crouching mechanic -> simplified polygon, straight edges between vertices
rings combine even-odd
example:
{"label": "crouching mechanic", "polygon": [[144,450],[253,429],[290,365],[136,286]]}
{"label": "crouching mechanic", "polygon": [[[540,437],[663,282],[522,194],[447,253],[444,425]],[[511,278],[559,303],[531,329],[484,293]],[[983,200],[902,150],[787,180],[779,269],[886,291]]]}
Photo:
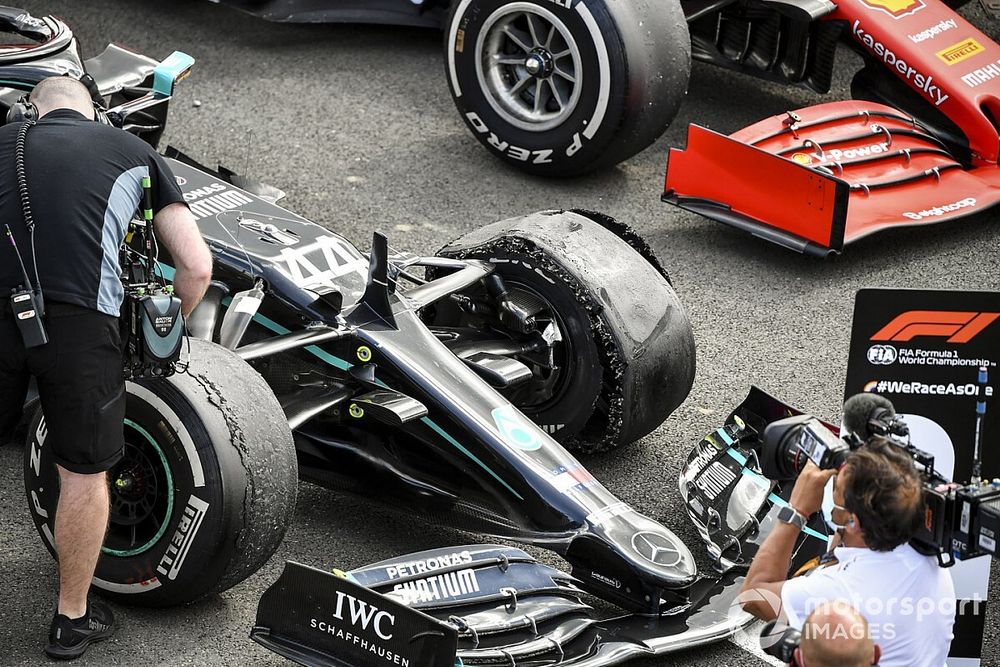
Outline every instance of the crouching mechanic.
{"label": "crouching mechanic", "polygon": [[[867,618],[872,637],[882,648],[882,667],[944,667],[953,635],[955,593],[949,571],[938,566],[935,557],[921,556],[909,543],[923,522],[925,505],[921,480],[910,458],[895,445],[878,437],[851,454],[840,471],[822,470],[809,461],[796,481],[789,503],[797,515],[776,526],[753,559],[742,589],[752,601],[743,605],[746,610],[765,621],[785,615],[792,626],[801,627],[805,618],[823,603],[841,600],[848,602]],[[837,528],[841,544],[834,549],[832,563],[786,581],[793,548],[807,517],[820,510],[825,485],[834,474],[834,509],[830,520]]]}
{"label": "crouching mechanic", "polygon": [[[22,123],[9,123],[0,129],[0,224],[7,224],[23,258],[24,270],[7,238],[1,238],[0,258],[0,437],[12,430],[19,420],[30,377],[35,377],[48,431],[45,447],[51,447],[61,481],[54,535],[59,564],[58,604],[44,652],[53,658],[72,659],[82,654],[90,643],[110,636],[115,626],[109,607],[87,597],[109,519],[108,471],[122,458],[125,391],[118,316],[123,297],[119,263],[119,248],[142,197],[141,177],[149,176],[152,186],[155,234],[176,262],[175,290],[187,316],[202,297],[211,277],[211,257],[167,164],[147,143],[124,131],[94,121],[96,109],[86,86],[69,76],[41,80],[28,98],[39,120],[25,134],[24,161],[30,212],[36,227],[30,238],[15,173],[15,146]],[[43,292],[48,343],[26,348],[13,316],[9,295],[24,286],[26,274]]]}

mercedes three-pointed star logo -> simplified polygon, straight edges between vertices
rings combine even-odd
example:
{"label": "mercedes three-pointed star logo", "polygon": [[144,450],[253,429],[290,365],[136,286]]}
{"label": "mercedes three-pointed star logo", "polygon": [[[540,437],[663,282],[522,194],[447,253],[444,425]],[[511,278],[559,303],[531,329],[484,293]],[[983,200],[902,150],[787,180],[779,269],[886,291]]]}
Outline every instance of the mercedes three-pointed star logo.
{"label": "mercedes three-pointed star logo", "polygon": [[666,567],[675,566],[681,562],[682,558],[681,554],[672,541],[666,536],[659,533],[644,531],[635,534],[632,539],[632,545],[636,552],[645,559],[654,564]]}

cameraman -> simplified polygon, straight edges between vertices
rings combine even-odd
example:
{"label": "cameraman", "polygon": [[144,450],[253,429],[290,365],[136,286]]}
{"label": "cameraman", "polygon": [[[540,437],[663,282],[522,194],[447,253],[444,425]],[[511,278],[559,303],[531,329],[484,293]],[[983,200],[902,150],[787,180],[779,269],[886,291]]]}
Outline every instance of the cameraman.
{"label": "cameraman", "polygon": [[[809,461],[798,478],[789,501],[797,516],[776,526],[753,559],[742,590],[756,591],[758,600],[744,605],[747,611],[767,621],[783,613],[793,626],[800,626],[807,615],[825,601],[849,600],[868,618],[874,638],[881,644],[883,667],[941,667],[945,664],[952,637],[955,591],[948,571],[938,566],[935,558],[920,555],[908,543],[922,524],[925,507],[921,479],[909,456],[884,438],[874,438],[865,446],[852,453],[840,471],[822,470]],[[807,518],[821,509],[824,487],[835,474],[831,523],[837,526],[841,546],[834,548],[835,563],[811,571],[808,575],[786,580],[795,541]],[[780,600],[780,604],[767,604],[767,600]]]}
{"label": "cameraman", "polygon": [[[164,160],[137,136],[95,121],[95,104],[87,86],[74,78],[63,76],[44,79],[33,89],[25,107],[39,119],[25,135],[24,160],[28,197],[36,228],[33,235],[28,234],[15,167],[15,149],[22,122],[0,127],[0,234],[7,224],[23,259],[23,270],[9,239],[1,235],[0,262],[0,438],[19,422],[30,376],[35,377],[48,431],[45,446],[52,448],[61,484],[53,534],[58,555],[59,595],[45,652],[53,658],[71,659],[82,655],[90,643],[110,636],[114,628],[113,614],[105,604],[87,598],[109,519],[108,471],[122,458],[125,389],[118,315],[123,298],[118,251],[142,197],[141,177],[151,178],[156,237],[169,251],[176,267],[174,286],[186,315],[200,302],[211,276],[211,257],[172,174]],[[10,295],[27,282],[40,285],[45,304],[46,344],[27,348],[13,316]]]}

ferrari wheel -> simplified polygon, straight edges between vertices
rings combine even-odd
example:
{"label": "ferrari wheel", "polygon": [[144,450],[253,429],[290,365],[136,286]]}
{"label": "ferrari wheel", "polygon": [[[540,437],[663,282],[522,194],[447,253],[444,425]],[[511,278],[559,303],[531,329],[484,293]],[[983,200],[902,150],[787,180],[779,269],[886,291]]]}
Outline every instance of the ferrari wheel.
{"label": "ferrari wheel", "polygon": [[[450,329],[459,345],[482,341],[485,349],[517,350],[512,356],[530,369],[532,377],[503,391],[515,406],[566,447],[584,451],[599,451],[637,440],[657,427],[686,397],[693,383],[695,355],[692,331],[685,312],[653,254],[635,232],[618,223],[608,226],[577,212],[551,211],[495,223],[470,233],[445,246],[438,254],[448,257],[488,260],[501,281],[472,287],[458,299],[440,302],[424,314],[429,327]],[[503,317],[491,317],[489,307],[496,302],[501,283],[503,300],[527,316],[518,327],[507,326]],[[649,257],[644,258],[625,238],[642,245]],[[509,339],[507,343],[494,339],[501,335]]]}
{"label": "ferrari wheel", "polygon": [[[226,349],[198,340],[192,340],[189,368],[168,378],[127,383],[124,456],[107,474],[111,504],[109,526],[93,583],[102,594],[132,605],[159,606],[182,604],[232,587],[259,569],[280,544],[294,508],[297,485],[297,465],[291,434],[278,403],[264,381],[251,367]],[[54,524],[60,481],[48,447],[44,415],[39,410],[30,424],[24,466],[29,509],[45,545],[55,557]]]}
{"label": "ferrari wheel", "polygon": [[456,0],[452,5],[446,29],[446,60],[453,99],[468,126],[487,148],[510,163],[532,173],[553,176],[577,175],[619,162],[642,150],[658,138],[673,118],[686,91],[690,70],[690,45],[686,22],[678,2],[654,3],[650,0],[601,0],[584,2],[572,0]]}

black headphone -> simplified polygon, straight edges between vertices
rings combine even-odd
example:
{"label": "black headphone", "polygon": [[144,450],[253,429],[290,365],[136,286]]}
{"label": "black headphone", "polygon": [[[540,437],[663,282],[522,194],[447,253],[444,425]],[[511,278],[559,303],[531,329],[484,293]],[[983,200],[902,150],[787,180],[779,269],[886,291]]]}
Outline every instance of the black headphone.
{"label": "black headphone", "polygon": [[38,113],[37,109],[33,103],[29,101],[27,94],[20,96],[17,102],[11,105],[6,116],[6,123],[35,122],[38,118]]}
{"label": "black headphone", "polygon": [[[29,96],[26,94],[20,97],[17,102],[11,105],[6,116],[6,123],[19,123],[29,121],[36,122],[39,118],[37,107],[29,100]],[[112,124],[108,117],[107,113],[101,105],[94,103],[94,120],[105,125],[110,125]]]}
{"label": "black headphone", "polygon": [[[8,110],[5,123],[37,122],[39,116],[37,108],[29,99],[29,94],[25,93]],[[105,109],[100,101],[100,94],[95,81],[89,74],[85,74],[79,79],[87,88],[91,95],[94,108],[94,120],[102,124],[108,125],[112,124]]]}

